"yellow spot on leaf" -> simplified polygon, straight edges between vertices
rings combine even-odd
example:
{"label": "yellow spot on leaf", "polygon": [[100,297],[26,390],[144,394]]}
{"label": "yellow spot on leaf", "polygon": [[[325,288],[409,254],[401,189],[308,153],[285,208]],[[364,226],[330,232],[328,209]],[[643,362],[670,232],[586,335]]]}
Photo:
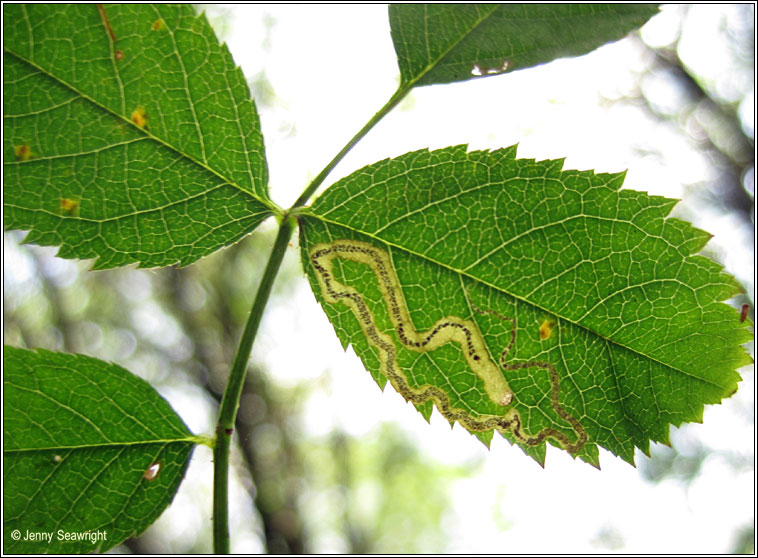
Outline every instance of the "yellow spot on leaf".
{"label": "yellow spot on leaf", "polygon": [[60,198],[60,209],[64,212],[71,215],[77,213],[79,208],[80,202],[76,200],[74,200],[67,198]]}
{"label": "yellow spot on leaf", "polygon": [[166,25],[164,20],[161,17],[153,22],[151,26],[152,30],[160,31],[164,29],[165,29]]}
{"label": "yellow spot on leaf", "polygon": [[145,129],[147,126],[147,114],[143,106],[138,106],[133,112],[131,116],[131,121],[139,127]]}
{"label": "yellow spot on leaf", "polygon": [[554,325],[555,327],[555,322],[545,320],[540,326],[539,331],[540,339],[543,340],[550,338]]}
{"label": "yellow spot on leaf", "polygon": [[19,145],[14,148],[15,157],[19,161],[27,161],[31,159],[33,155],[32,154],[30,146],[26,145]]}
{"label": "yellow spot on leaf", "polygon": [[161,469],[161,462],[156,462],[151,464],[143,474],[143,478],[149,481],[154,480],[158,475]]}

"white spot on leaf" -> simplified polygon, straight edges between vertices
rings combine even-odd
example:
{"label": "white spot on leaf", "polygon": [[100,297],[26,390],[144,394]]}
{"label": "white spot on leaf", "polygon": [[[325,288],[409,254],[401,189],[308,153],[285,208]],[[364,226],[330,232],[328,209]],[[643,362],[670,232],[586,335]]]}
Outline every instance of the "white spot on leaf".
{"label": "white spot on leaf", "polygon": [[143,478],[149,481],[154,480],[158,475],[161,469],[161,462],[155,462],[149,466],[143,475]]}

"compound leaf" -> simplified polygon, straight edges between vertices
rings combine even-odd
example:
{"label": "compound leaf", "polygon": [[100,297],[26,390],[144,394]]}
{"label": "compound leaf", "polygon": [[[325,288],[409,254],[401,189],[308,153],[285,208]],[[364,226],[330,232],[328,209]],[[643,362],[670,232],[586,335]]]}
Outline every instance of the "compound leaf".
{"label": "compound leaf", "polygon": [[599,445],[633,463],[635,446],[647,453],[650,440],[668,444],[669,425],[702,420],[703,407],[733,395],[740,377],[735,369],[752,361],[741,346],[752,338],[735,309],[721,302],[741,291],[740,286],[713,261],[696,254],[711,236],[668,215],[676,201],[620,188],[625,175],[562,170],[563,162],[516,159],[516,148],[471,152],[460,145],[431,152],[424,150],[370,165],[333,184],[302,218],[301,251],[311,285],[344,346],[351,344],[381,387],[387,380],[428,419],[432,403],[449,420],[458,422],[488,444],[495,429],[542,463],[546,440],[597,466]]}
{"label": "compound leaf", "polygon": [[4,351],[4,552],[11,554],[77,554],[104,551],[141,532],[159,516],[173,498],[185,473],[192,450],[199,439],[192,435],[179,417],[148,383],[116,365],[85,356],[21,349],[5,346]]}
{"label": "compound leaf", "polygon": [[392,36],[401,73],[401,88],[466,80],[476,77],[484,77],[533,66],[558,58],[582,55],[608,42],[620,39],[643,24],[659,10],[656,5],[612,4],[509,4],[491,5],[471,4],[406,4],[390,5],[389,12]]}
{"label": "compound leaf", "polygon": [[59,256],[71,258],[97,258],[95,268],[108,268],[136,262],[145,267],[188,264],[245,236],[275,210],[266,190],[267,171],[259,120],[244,77],[224,45],[220,46],[204,16],[196,16],[191,6],[135,4],[102,5],[82,4],[4,4],[4,215],[6,228],[29,230],[27,242],[60,247]]}

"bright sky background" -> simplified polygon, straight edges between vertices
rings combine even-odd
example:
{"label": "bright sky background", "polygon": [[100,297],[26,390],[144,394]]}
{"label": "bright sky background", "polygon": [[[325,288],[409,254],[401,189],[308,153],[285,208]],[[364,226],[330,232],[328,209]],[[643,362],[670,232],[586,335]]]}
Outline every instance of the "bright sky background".
{"label": "bright sky background", "polygon": [[[412,437],[430,461],[455,464],[483,461],[474,476],[453,486],[453,506],[445,522],[453,553],[725,553],[733,546],[732,532],[754,521],[755,492],[754,469],[735,473],[720,453],[708,458],[699,477],[687,489],[675,479],[649,484],[629,465],[601,449],[601,472],[549,446],[545,470],[496,435],[490,451],[457,425],[453,430],[436,412],[430,425],[389,386],[382,393],[352,351],[344,352],[303,277],[288,296],[275,299],[264,317],[252,358],[266,367],[271,380],[285,386],[328,378],[309,398],[300,428],[309,436],[327,436],[336,427],[356,436],[375,437],[382,421],[395,423]],[[611,103],[641,88],[655,88],[660,99],[675,106],[680,92],[666,80],[638,79],[649,62],[641,46],[624,40],[582,57],[496,77],[416,90],[371,132],[334,171],[324,186],[367,164],[418,149],[468,144],[472,150],[518,145],[521,158],[566,158],[564,168],[628,171],[625,187],[685,200],[686,217],[715,235],[709,246],[722,253],[726,267],[753,292],[754,261],[749,231],[704,206],[691,207],[688,194],[710,175],[705,159],[676,128],[627,103]],[[287,208],[310,181],[395,91],[399,78],[384,5],[239,5],[207,7],[210,18],[250,82],[264,73],[276,97],[257,99],[266,145],[272,197]],[[723,404],[706,409],[705,423],[672,432],[674,446],[684,450],[693,438],[712,449],[737,453],[754,463],[754,370],[746,367],[739,392]],[[728,64],[716,34],[721,26],[741,24],[734,6],[700,6],[690,14],[682,44],[681,58],[715,83],[727,83],[723,95],[750,88]],[[200,446],[172,507],[150,529],[169,540],[184,540],[210,528],[211,452]],[[232,489],[232,552],[256,553],[264,550],[256,534],[258,525],[242,485]],[[212,433],[216,412],[195,389],[176,388],[161,390],[195,433]],[[681,7],[669,6],[643,29],[643,36],[650,45],[665,45],[674,37]],[[327,532],[313,532],[313,553],[345,552],[338,538]],[[301,499],[306,517],[317,519],[323,500],[306,487]],[[739,106],[746,127],[753,127],[755,102],[753,92]],[[295,246],[288,254],[284,264],[299,267]],[[4,269],[24,274],[10,254]],[[133,289],[144,270],[129,270]],[[170,328],[153,336],[171,344]],[[145,326],[155,309],[145,308]],[[21,274],[5,281],[22,282]],[[208,503],[195,511],[198,499]]]}
{"label": "bright sky background", "polygon": [[[266,312],[252,358],[265,364],[273,381],[288,385],[328,375],[328,385],[310,396],[302,427],[312,436],[327,435],[336,426],[354,435],[372,437],[381,421],[393,421],[414,438],[430,460],[463,464],[483,455],[485,464],[475,476],[453,487],[454,507],[446,521],[452,552],[571,553],[618,551],[629,553],[724,553],[733,546],[732,532],[754,520],[754,471],[735,474],[718,455],[707,460],[699,477],[687,488],[673,479],[650,485],[637,470],[601,449],[602,472],[549,447],[545,470],[497,436],[490,452],[457,425],[453,430],[436,412],[430,425],[389,386],[382,394],[351,350],[345,354],[304,279],[293,294]],[[628,169],[626,187],[680,199],[709,172],[704,160],[674,128],[629,105],[608,103],[640,88],[638,75],[648,64],[641,47],[624,40],[577,59],[559,61],[538,68],[477,81],[418,89],[369,134],[332,174],[326,185],[366,164],[413,150],[467,143],[471,149],[496,148],[519,143],[519,157],[567,159],[564,167],[612,172]],[[288,207],[310,180],[393,93],[399,78],[384,5],[255,6],[209,7],[209,19],[220,22],[222,36],[250,82],[263,71],[277,97],[271,102],[258,101],[267,151],[273,196],[280,205]],[[747,368],[739,393],[724,404],[706,409],[705,424],[686,427],[687,434],[714,449],[743,452],[753,462],[754,426],[743,414],[753,409],[754,374]],[[683,56],[714,74],[726,71],[715,34],[730,7],[700,6],[691,20]],[[753,255],[744,248],[748,232],[719,216],[701,212],[689,218],[716,235],[711,244],[724,249],[728,269],[752,287]],[[262,552],[250,523],[248,503],[242,498],[233,512],[240,522],[233,530],[234,552]],[[678,7],[668,7],[643,30],[645,39],[656,46],[670,41],[678,21]],[[203,468],[210,466],[210,453],[197,452],[192,469],[200,478],[197,490],[211,491]],[[313,552],[346,551],[330,533],[315,533]],[[177,528],[179,537],[202,527],[202,521],[178,524],[165,513],[158,529]],[[209,425],[192,424],[202,416],[194,405],[185,415],[191,427],[211,432],[213,415],[208,411]],[[319,513],[319,495],[305,493],[302,502],[309,515]],[[746,122],[753,123],[752,99],[743,108]],[[676,430],[672,436],[675,446],[688,443]],[[670,88],[653,80],[641,87]],[[262,22],[268,17],[275,23],[267,30]],[[287,257],[297,267],[295,248]],[[677,90],[670,90],[668,98],[676,102]]]}

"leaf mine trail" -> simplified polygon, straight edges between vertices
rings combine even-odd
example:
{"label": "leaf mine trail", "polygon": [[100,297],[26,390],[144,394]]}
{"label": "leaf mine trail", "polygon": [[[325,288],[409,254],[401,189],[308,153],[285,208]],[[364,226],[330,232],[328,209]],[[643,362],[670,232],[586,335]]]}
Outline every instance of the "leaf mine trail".
{"label": "leaf mine trail", "polygon": [[443,416],[451,421],[457,421],[469,431],[509,430],[518,441],[528,446],[537,446],[550,437],[571,453],[578,453],[588,440],[587,433],[576,418],[567,412],[559,403],[560,388],[558,372],[549,362],[533,361],[506,364],[506,358],[516,340],[516,320],[503,316],[492,310],[481,310],[469,301],[474,311],[483,314],[491,314],[509,323],[511,340],[500,356],[500,367],[505,371],[529,368],[539,368],[548,371],[551,385],[551,405],[559,417],[571,425],[575,433],[575,440],[554,428],[545,428],[535,435],[524,433],[519,412],[512,407],[503,415],[486,415],[472,414],[452,406],[449,396],[440,387],[427,385],[416,388],[410,385],[404,372],[397,364],[397,346],[393,338],[379,329],[372,313],[361,294],[352,287],[341,283],[334,278],[332,263],[335,257],[367,265],[376,276],[397,337],[405,348],[418,352],[432,351],[449,342],[458,342],[469,367],[483,382],[486,393],[496,404],[506,407],[512,403],[514,394],[509,387],[502,371],[491,359],[481,332],[474,322],[455,316],[450,316],[440,319],[426,332],[417,331],[411,320],[409,311],[395,270],[386,252],[370,244],[351,240],[339,240],[334,242],[316,244],[309,253],[323,295],[328,304],[345,303],[357,318],[368,341],[377,349],[383,372],[398,392],[408,401],[418,405],[432,399]]}

